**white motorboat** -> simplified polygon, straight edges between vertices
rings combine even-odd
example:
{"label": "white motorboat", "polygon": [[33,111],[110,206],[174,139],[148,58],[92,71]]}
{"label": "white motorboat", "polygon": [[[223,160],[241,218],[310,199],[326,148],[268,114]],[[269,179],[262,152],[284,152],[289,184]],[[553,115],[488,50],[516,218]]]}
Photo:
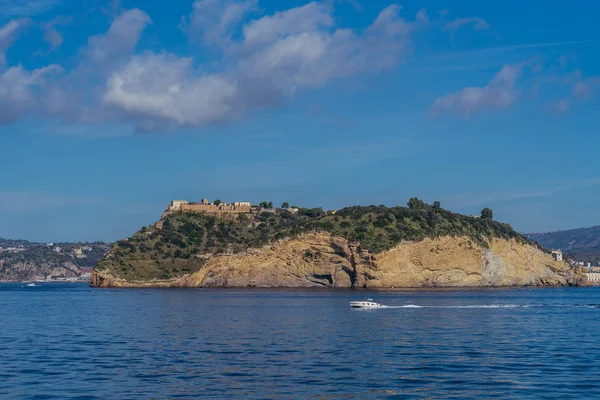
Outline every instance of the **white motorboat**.
{"label": "white motorboat", "polygon": [[364,301],[351,301],[349,305],[353,308],[380,308],[383,306],[382,305],[373,301],[373,299],[367,299]]}
{"label": "white motorboat", "polygon": [[26,285],[29,287],[34,287],[37,285],[33,282]]}

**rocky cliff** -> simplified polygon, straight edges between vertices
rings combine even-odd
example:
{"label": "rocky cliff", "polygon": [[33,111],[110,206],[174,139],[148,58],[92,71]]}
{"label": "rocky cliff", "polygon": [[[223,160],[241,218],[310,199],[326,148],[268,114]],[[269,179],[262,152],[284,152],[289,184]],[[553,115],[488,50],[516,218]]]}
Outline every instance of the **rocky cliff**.
{"label": "rocky cliff", "polygon": [[[388,250],[375,253],[360,249],[356,242],[330,233],[307,233],[292,239],[282,239],[270,245],[234,254],[219,254],[200,256],[203,264],[197,271],[168,279],[127,279],[119,276],[119,271],[112,270],[110,263],[98,265],[92,275],[92,286],[101,287],[307,287],[366,288],[434,287],[549,286],[576,285],[583,280],[582,273],[563,262],[554,261],[550,255],[537,247],[519,240],[494,238],[485,247],[466,236],[446,236],[415,241],[404,241]],[[132,260],[140,264],[145,260]]]}

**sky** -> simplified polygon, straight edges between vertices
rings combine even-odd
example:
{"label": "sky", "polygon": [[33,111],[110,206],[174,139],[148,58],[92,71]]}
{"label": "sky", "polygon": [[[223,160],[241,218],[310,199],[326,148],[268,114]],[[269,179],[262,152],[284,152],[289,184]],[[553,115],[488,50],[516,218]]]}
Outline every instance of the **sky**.
{"label": "sky", "polygon": [[352,205],[404,205],[413,196],[457,212],[477,215],[484,206],[492,208],[497,220],[509,223],[520,232],[540,232],[600,225],[600,114],[600,31],[597,27],[600,3],[583,0],[564,2],[508,0],[500,2],[432,0],[320,0],[175,0],[171,1],[29,0],[0,0],[0,237],[41,241],[116,241],[157,220],[171,199],[288,202],[299,206],[337,209]]}

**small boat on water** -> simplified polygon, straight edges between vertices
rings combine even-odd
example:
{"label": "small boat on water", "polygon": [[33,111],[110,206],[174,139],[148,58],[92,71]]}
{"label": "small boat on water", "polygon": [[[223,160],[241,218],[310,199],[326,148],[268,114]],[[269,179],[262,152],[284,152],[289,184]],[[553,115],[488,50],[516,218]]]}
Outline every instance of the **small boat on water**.
{"label": "small boat on water", "polygon": [[34,287],[37,285],[33,282],[26,285],[29,287]]}
{"label": "small boat on water", "polygon": [[381,304],[374,302],[372,298],[371,300],[370,298],[363,301],[351,301],[349,305],[353,308],[381,308],[382,306]]}

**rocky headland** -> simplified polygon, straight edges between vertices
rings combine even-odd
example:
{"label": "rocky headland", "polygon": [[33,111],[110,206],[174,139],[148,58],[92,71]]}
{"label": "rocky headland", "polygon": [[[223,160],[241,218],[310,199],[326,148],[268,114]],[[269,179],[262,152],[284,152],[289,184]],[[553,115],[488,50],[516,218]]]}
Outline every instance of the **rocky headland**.
{"label": "rocky headland", "polygon": [[98,263],[91,276],[91,284],[95,287],[210,287],[369,288],[448,287],[554,286],[577,285],[584,281],[582,272],[563,261],[555,261],[549,252],[519,234],[507,225],[489,219],[460,215],[419,201],[408,207],[351,207],[334,213],[325,213],[319,209],[302,209],[295,214],[283,209],[225,218],[196,212],[166,213],[158,222],[115,244],[107,256]]}

